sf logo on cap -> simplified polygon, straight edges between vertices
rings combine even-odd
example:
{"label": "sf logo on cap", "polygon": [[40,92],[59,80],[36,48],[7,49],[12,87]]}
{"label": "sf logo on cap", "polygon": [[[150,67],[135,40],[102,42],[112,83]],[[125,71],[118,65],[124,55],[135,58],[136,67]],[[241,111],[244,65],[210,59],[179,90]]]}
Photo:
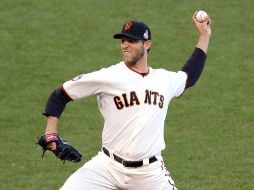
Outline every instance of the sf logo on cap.
{"label": "sf logo on cap", "polygon": [[127,22],[124,27],[125,30],[129,30],[131,28],[132,24],[132,22]]}

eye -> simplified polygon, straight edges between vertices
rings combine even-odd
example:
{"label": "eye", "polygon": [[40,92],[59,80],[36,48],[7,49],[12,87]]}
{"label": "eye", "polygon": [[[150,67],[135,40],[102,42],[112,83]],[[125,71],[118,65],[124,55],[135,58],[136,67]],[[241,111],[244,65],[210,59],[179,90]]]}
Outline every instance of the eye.
{"label": "eye", "polygon": [[135,43],[139,40],[136,40],[128,38],[122,38],[121,41],[121,43],[127,42],[130,43]]}
{"label": "eye", "polygon": [[136,40],[130,39],[126,40],[130,43],[136,43],[138,41]]}

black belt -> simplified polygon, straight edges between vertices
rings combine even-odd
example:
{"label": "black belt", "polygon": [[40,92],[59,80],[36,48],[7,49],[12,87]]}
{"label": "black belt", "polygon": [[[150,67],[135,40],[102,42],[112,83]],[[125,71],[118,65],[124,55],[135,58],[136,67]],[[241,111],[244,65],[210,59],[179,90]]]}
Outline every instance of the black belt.
{"label": "black belt", "polygon": [[[144,162],[143,164],[143,160],[139,161],[127,161],[117,156],[118,155],[113,154],[113,156],[114,160],[122,164],[126,167],[139,167],[143,166]],[[153,163],[153,162],[157,161],[157,159],[154,155],[153,157],[149,158],[149,164]],[[110,154],[108,150],[104,147],[102,147],[103,152],[109,157],[110,157]]]}

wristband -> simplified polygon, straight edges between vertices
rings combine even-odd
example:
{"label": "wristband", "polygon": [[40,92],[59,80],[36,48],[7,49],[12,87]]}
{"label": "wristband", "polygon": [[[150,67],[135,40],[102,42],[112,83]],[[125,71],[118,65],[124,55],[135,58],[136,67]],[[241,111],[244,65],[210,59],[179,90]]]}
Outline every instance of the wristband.
{"label": "wristband", "polygon": [[58,138],[58,134],[56,133],[51,133],[49,134],[45,134],[45,139],[47,143],[53,142],[57,142]]}

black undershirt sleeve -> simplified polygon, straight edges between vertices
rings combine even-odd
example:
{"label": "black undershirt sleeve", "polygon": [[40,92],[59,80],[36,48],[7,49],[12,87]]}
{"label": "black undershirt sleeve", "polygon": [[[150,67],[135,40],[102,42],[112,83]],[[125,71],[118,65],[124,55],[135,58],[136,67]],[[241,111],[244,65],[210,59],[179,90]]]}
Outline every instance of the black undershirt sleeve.
{"label": "black undershirt sleeve", "polygon": [[45,112],[43,113],[42,114],[48,117],[49,116],[53,116],[59,118],[64,110],[66,105],[70,100],[71,102],[71,98],[65,93],[64,89],[60,88],[59,88],[55,90],[54,90],[49,97],[45,108]]}
{"label": "black undershirt sleeve", "polygon": [[182,71],[186,72],[188,77],[186,82],[186,86],[185,89],[186,89],[192,86],[196,83],[200,76],[203,70],[205,64],[206,58],[207,57],[205,52],[201,49],[196,47],[193,52],[191,56],[187,61],[185,65],[182,67]]}

